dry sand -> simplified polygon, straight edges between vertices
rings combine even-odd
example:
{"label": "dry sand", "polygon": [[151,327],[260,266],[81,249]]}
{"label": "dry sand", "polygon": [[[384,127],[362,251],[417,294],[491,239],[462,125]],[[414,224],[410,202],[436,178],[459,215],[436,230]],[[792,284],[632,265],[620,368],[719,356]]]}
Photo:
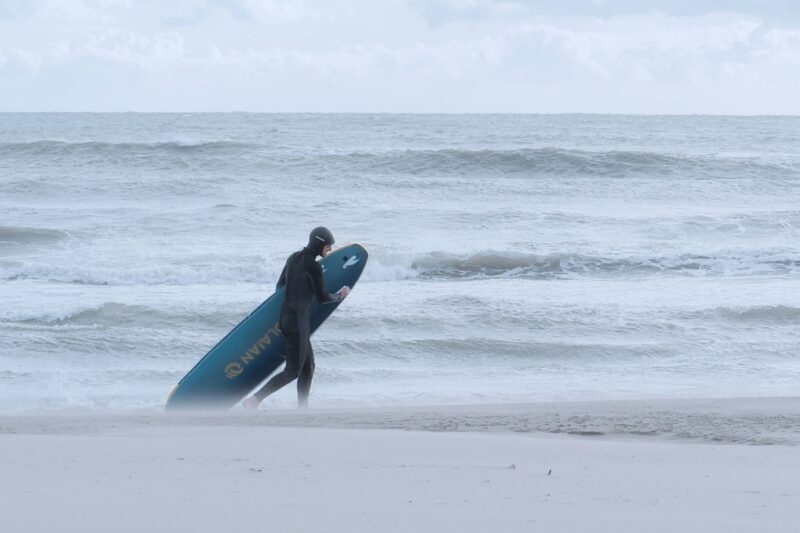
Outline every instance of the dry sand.
{"label": "dry sand", "polygon": [[120,413],[11,414],[0,417],[0,532],[45,532],[376,531],[717,532],[800,532],[800,399],[787,399],[577,403],[427,408],[242,412],[168,415],[150,412]]}

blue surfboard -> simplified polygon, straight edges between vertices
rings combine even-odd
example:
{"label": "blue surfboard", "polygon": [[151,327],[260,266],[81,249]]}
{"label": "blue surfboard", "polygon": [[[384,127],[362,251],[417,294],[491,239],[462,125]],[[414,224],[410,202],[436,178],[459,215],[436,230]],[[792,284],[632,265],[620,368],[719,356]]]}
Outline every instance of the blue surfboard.
{"label": "blue surfboard", "polygon": [[[199,361],[175,387],[167,400],[166,409],[183,408],[228,408],[234,405],[265,380],[285,361],[286,339],[280,332],[279,323],[280,310],[284,300],[284,288],[280,288],[230,332]],[[326,291],[334,292],[345,286],[354,287],[366,264],[368,255],[365,249],[356,243],[335,250],[321,261]],[[312,334],[337,307],[339,303],[321,304],[315,300],[312,305],[311,318],[311,328]]]}

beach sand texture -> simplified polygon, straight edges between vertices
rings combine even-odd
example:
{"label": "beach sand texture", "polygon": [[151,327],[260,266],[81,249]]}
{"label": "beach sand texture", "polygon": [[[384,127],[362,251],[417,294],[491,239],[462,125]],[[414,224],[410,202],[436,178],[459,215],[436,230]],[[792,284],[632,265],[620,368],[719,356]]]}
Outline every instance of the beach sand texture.
{"label": "beach sand texture", "polygon": [[[795,532],[800,522],[798,399],[569,403],[435,408],[273,411],[167,415],[155,412],[20,414],[0,417],[0,529],[5,532],[274,531],[532,531]],[[681,417],[696,433],[682,433]]]}

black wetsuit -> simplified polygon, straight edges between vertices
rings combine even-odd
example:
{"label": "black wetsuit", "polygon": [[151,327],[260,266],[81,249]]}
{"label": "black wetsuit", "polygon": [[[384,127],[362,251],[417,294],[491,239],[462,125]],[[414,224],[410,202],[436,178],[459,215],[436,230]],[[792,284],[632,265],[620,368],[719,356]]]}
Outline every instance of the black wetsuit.
{"label": "black wetsuit", "polygon": [[298,382],[298,402],[301,407],[306,407],[315,366],[313,350],[310,343],[310,316],[312,300],[315,296],[322,303],[340,302],[339,296],[327,293],[325,289],[322,269],[316,258],[322,251],[307,247],[290,255],[279,279],[276,289],[286,287],[280,318],[280,328],[287,341],[286,365],[282,372],[272,377],[255,395],[260,401],[297,378]]}

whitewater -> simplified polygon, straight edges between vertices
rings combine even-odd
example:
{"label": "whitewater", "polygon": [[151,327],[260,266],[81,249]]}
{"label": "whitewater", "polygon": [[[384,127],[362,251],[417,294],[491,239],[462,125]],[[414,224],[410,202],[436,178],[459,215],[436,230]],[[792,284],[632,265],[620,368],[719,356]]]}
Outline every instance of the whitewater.
{"label": "whitewater", "polygon": [[[319,406],[388,406],[546,401],[796,396],[800,370],[800,117],[761,117],[550,115],[182,114],[0,114],[0,411],[161,407],[173,386],[212,346],[271,293],[287,255],[302,246],[314,225],[330,226],[340,243],[359,242],[370,250],[370,262],[354,293],[313,337],[318,366],[310,403]],[[273,406],[293,406],[296,392],[290,386],[265,402]]]}

